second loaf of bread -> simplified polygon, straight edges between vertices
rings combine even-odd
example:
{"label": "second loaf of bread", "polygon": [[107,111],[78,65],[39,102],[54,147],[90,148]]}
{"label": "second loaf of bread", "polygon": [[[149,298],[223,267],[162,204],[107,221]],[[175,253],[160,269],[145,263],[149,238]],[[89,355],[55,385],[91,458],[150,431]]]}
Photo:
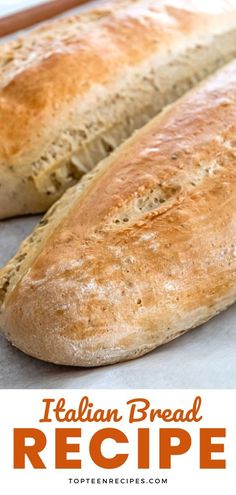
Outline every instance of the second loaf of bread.
{"label": "second loaf of bread", "polygon": [[194,0],[114,0],[100,9],[45,25],[12,42],[0,46],[0,218],[27,213],[45,211],[61,194],[114,148],[136,128],[140,127],[165,106],[215,69],[236,55],[236,0],[209,0],[205,2]]}

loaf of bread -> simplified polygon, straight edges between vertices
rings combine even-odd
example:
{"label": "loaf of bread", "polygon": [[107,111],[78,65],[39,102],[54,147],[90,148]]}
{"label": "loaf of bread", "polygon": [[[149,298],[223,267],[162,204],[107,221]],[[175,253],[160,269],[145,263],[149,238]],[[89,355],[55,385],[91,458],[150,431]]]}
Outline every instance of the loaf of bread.
{"label": "loaf of bread", "polygon": [[181,98],[135,134],[64,195],[50,210],[33,233],[23,244],[19,252],[0,274],[0,327],[7,338],[24,352],[43,360],[70,365],[94,366],[112,363],[137,357],[203,323],[234,302],[236,297],[236,60]]}
{"label": "loaf of bread", "polygon": [[83,173],[88,171],[135,130],[144,124],[167,104],[173,101],[200,80],[236,55],[236,0],[117,0],[98,10],[53,22],[28,33],[24,36],[0,47],[0,218],[44,211],[70,186],[77,182]]}

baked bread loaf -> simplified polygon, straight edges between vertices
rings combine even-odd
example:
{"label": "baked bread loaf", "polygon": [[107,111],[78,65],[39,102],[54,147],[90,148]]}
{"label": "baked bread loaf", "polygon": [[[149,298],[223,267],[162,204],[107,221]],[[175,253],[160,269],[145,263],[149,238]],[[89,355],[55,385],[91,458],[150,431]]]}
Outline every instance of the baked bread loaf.
{"label": "baked bread loaf", "polygon": [[0,47],[0,218],[44,211],[69,187],[132,133],[134,129],[140,127],[163,108],[200,80],[236,55],[236,0],[158,0],[118,0],[98,10],[50,23]]}
{"label": "baked bread loaf", "polygon": [[112,363],[137,357],[201,324],[234,302],[236,297],[236,60],[169,107],[126,142],[65,194],[50,210],[33,233],[23,244],[19,252],[0,274],[0,327],[7,338],[16,346],[25,352],[40,359],[68,365],[94,366]]}

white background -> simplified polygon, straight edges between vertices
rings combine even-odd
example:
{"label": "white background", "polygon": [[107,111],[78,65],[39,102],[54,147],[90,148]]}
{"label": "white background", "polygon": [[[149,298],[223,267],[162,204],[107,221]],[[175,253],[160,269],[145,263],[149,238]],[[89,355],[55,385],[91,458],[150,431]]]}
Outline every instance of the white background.
{"label": "white background", "polygon": [[[65,397],[68,407],[76,408],[85,392],[79,391],[24,391],[0,391],[1,410],[0,421],[0,492],[6,494],[15,492],[26,495],[39,495],[53,493],[58,495],[79,494],[130,493],[135,490],[135,494],[158,493],[165,495],[193,495],[201,493],[234,495],[236,491],[236,438],[235,417],[236,391],[184,391],[180,390],[170,391],[139,390],[133,391],[90,391],[87,395],[97,408],[117,408],[124,415],[121,423],[53,423],[38,423],[43,414],[42,399],[47,397],[56,398]],[[163,409],[168,408],[182,408],[186,411],[192,407],[194,399],[199,393],[202,397],[201,415],[204,417],[200,423],[164,423],[161,419],[152,424],[148,421],[129,425],[127,400],[143,397],[150,401],[151,407]],[[28,462],[26,470],[13,470],[13,428],[40,428],[47,437],[47,445],[41,456],[48,469],[34,470]],[[123,466],[115,470],[106,470],[96,467],[89,455],[89,441],[96,431],[107,426],[119,428],[127,435],[130,444],[116,445],[107,439],[102,448],[103,454],[111,457],[118,453],[129,453],[129,458]],[[70,458],[78,458],[82,460],[82,469],[55,470],[55,428],[81,428],[80,453],[70,454]],[[184,428],[191,434],[192,446],[186,454],[172,457],[172,468],[163,470],[159,470],[159,428]],[[224,453],[213,453],[212,459],[226,459],[227,469],[199,469],[199,428],[223,428],[227,429],[226,439],[213,438],[212,443],[224,443]],[[68,479],[73,477],[113,478],[120,477],[130,478],[141,477],[147,479],[151,477],[168,478],[168,485],[82,485],[68,485]],[[137,428],[150,428],[150,451],[151,465],[149,470],[137,470]],[[73,443],[70,438],[67,443]]]}
{"label": "white background", "polygon": [[10,14],[19,10],[43,3],[43,1],[47,1],[45,0],[0,0],[0,15],[3,16],[9,14]]}

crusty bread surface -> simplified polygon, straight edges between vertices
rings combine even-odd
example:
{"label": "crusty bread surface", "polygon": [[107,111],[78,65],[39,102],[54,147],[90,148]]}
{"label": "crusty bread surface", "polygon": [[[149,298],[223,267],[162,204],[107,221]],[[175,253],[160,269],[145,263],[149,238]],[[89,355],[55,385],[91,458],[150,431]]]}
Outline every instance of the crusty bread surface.
{"label": "crusty bread surface", "polygon": [[0,294],[0,326],[4,334],[13,344],[26,353],[46,361],[68,365],[97,366],[135,358],[174,338],[206,321],[233,303],[236,297],[236,60],[181,98],[135,134],[72,188],[53,206],[33,233],[24,243],[14,259],[1,271]]}
{"label": "crusty bread surface", "polygon": [[0,218],[47,210],[64,191],[79,180],[83,173],[90,170],[136,129],[144,124],[167,104],[173,101],[200,80],[236,55],[236,0],[158,0],[115,0],[99,9],[72,17],[61,19],[36,29],[20,38],[0,46]]}

